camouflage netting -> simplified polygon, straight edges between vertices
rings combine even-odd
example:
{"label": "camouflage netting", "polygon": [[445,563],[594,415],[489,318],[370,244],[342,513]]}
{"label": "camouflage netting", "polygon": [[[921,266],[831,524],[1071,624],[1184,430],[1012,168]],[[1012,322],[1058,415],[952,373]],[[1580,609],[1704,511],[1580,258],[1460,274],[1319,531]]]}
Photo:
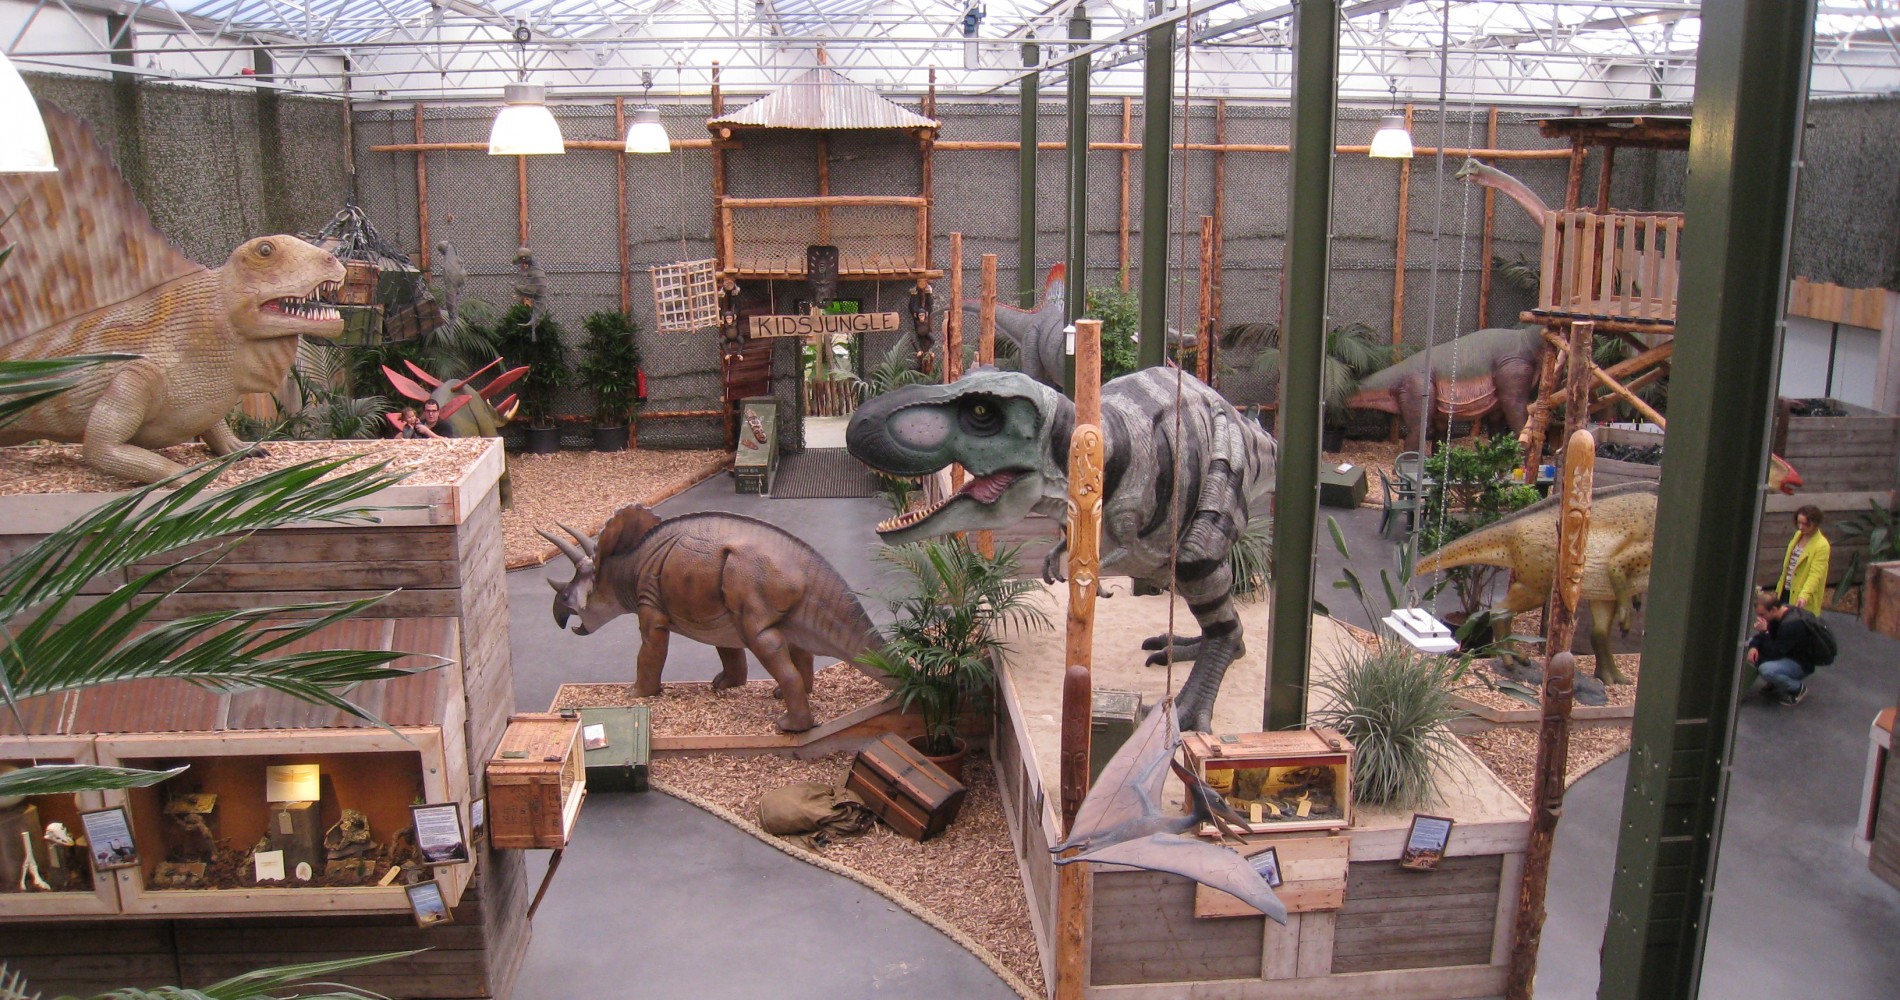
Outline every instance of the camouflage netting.
{"label": "camouflage netting", "polygon": [[[338,137],[342,105],[335,101],[34,75],[35,93],[91,120],[123,161],[161,228],[197,259],[216,264],[241,240],[271,229],[305,231],[327,220],[351,192]],[[1900,286],[1900,187],[1883,153],[1900,141],[1900,98],[1817,102],[1810,107],[1792,272],[1851,286]],[[712,256],[711,153],[627,157],[632,305],[649,386],[648,412],[715,409],[721,393],[716,333],[656,335],[647,267]],[[1433,158],[1419,157],[1411,168],[1402,338],[1415,347],[1484,326],[1511,324],[1533,295],[1495,273],[1487,316],[1478,316],[1483,191],[1450,178],[1460,160],[1447,157],[1442,188]],[[581,152],[529,160],[530,246],[547,275],[550,309],[577,345],[587,314],[619,305],[615,155]],[[1045,150],[1039,160],[1036,261],[1019,260],[1014,150],[935,153],[932,266],[948,267],[950,232],[962,232],[965,296],[978,295],[982,254],[997,253],[1003,302],[1015,301],[1019,268],[1033,266],[1034,284],[1064,254],[1066,154]],[[470,275],[464,295],[501,306],[511,300],[519,238],[514,160],[457,151],[428,155],[430,238],[453,243]],[[1363,322],[1386,338],[1392,333],[1400,164],[1344,155],[1336,162],[1331,304],[1334,323]],[[1274,152],[1226,155],[1222,324],[1275,320],[1278,316],[1287,208],[1287,157]],[[371,152],[371,146],[414,141],[413,107],[360,109],[353,115],[357,197],[384,235],[407,252],[417,251],[416,155]],[[1199,281],[1199,217],[1212,212],[1215,154],[1197,150],[1176,157],[1168,323],[1192,328]],[[840,133],[830,138],[830,186],[834,194],[916,195],[921,167],[916,142],[903,134]],[[808,196],[817,193],[815,136],[751,134],[729,157],[728,189],[738,197]],[[1119,284],[1122,152],[1091,151],[1087,285]],[[1687,155],[1625,150],[1618,155],[1612,201],[1617,208],[1680,210]],[[1015,141],[1020,126],[1014,102],[943,101],[936,106],[944,140]],[[1288,109],[1234,101],[1226,108],[1228,142],[1286,143]],[[493,117],[492,105],[430,106],[424,126],[428,141],[482,142]],[[799,345],[777,343],[772,384],[790,449],[801,446]],[[1519,207],[1500,196],[1495,207],[1494,256],[1536,264],[1540,235]],[[699,418],[645,421],[640,440],[654,446],[717,447],[724,441],[721,420]],[[559,105],[555,110],[569,139],[618,139],[611,103]],[[1561,205],[1568,163],[1557,158],[1502,163],[1552,204]],[[872,310],[904,312],[908,282],[844,282],[838,292]],[[1230,356],[1221,387],[1240,403],[1271,399],[1273,378]],[[1442,131],[1449,146],[1484,146],[1487,109],[1454,102]],[[1129,153],[1130,288],[1139,288],[1142,154]],[[1498,147],[1550,148],[1524,110],[1499,113]],[[661,110],[675,139],[704,138],[709,106],[678,103]],[[1096,142],[1122,138],[1122,100],[1107,96],[1093,104],[1089,132]],[[1215,141],[1214,105],[1198,99],[1174,128],[1194,143]],[[1369,142],[1380,112],[1342,108],[1339,141]],[[1065,106],[1057,99],[1040,105],[1040,138],[1052,142],[1066,137]],[[1412,129],[1419,146],[1437,145],[1441,129],[1434,106],[1419,104]],[[778,308],[809,295],[803,282],[764,282]],[[874,360],[897,338],[873,334],[861,355]],[[1585,167],[1584,202],[1593,201],[1599,153]],[[560,403],[566,412],[586,412],[585,395],[571,390]],[[951,304],[947,277],[933,286],[940,317]],[[1432,261],[1438,261],[1437,316],[1431,316]],[[1139,142],[1143,117],[1136,101],[1129,133]]]}

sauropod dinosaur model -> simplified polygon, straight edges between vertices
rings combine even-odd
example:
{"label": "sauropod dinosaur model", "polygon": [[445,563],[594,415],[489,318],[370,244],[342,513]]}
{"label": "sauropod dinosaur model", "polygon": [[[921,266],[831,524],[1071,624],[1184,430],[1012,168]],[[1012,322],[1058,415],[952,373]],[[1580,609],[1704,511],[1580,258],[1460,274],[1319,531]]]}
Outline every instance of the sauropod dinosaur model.
{"label": "sauropod dinosaur model", "polygon": [[41,439],[83,443],[84,460],[103,472],[146,484],[183,471],[181,466],[151,451],[201,438],[220,456],[244,446],[224,421],[245,392],[271,392],[282,386],[302,335],[336,338],[344,323],[332,304],[345,272],[334,256],[292,235],[261,236],[243,243],[216,269],[196,264],[166,241],[83,122],[46,105],[44,118],[61,170],[57,173],[0,175],[0,205],[15,210],[13,254],[0,272],[0,360],[40,359],[104,353],[139,355],[136,359],[103,364],[83,375],[74,388],[34,407],[0,433],[0,446]]}
{"label": "sauropod dinosaur model", "polygon": [[[386,366],[381,370],[400,394],[418,402],[434,400],[440,408],[439,420],[448,422],[454,437],[501,437],[501,428],[511,422],[520,402],[515,394],[501,395],[509,386],[528,372],[528,366],[520,366],[495,376],[486,386],[478,390],[470,385],[474,380],[502,362],[498,359],[462,379],[440,380],[410,360],[404,362],[416,378],[412,379]],[[500,500],[504,508],[511,506],[512,492],[504,457],[504,468],[499,482]]]}
{"label": "sauropod dinosaur model", "polygon": [[[1242,627],[1233,607],[1229,553],[1250,519],[1266,513],[1274,485],[1277,448],[1273,438],[1200,380],[1176,370],[1150,368],[1110,381],[1100,390],[1105,451],[1101,575],[1123,574],[1156,587],[1169,587],[1186,599],[1202,631],[1198,638],[1154,636],[1143,647],[1160,650],[1172,643],[1174,659],[1195,661],[1177,702],[1180,727],[1207,731],[1226,667],[1244,652]],[[1069,443],[1075,419],[1072,401],[1023,373],[984,367],[976,367],[952,384],[905,386],[862,404],[847,427],[847,448],[859,461],[895,476],[925,476],[956,461],[971,474],[961,491],[934,507],[896,516],[877,526],[883,540],[897,545],[948,532],[1008,528],[1034,510],[1060,517],[1067,509]],[[1044,562],[1045,580],[1057,576],[1060,548]],[[1179,534],[1171,534],[1172,510],[1178,512]],[[1181,378],[1177,433],[1176,376]],[[1169,562],[1178,549],[1173,577]]]}
{"label": "sauropod dinosaur model", "polygon": [[882,645],[874,626],[842,576],[814,549],[780,527],[725,511],[695,513],[664,520],[639,503],[616,510],[597,539],[563,526],[574,542],[540,531],[574,563],[577,571],[569,582],[548,581],[556,592],[552,612],[559,628],[578,616],[574,634],[590,635],[621,614],[636,614],[641,632],[634,693],[641,696],[658,696],[670,635],[675,633],[717,647],[723,670],[712,683],[714,691],[742,685],[746,679],[745,650],[751,651],[775,681],[787,707],[777,726],[788,733],[811,729],[815,725],[809,704],[814,655],[833,656],[889,683],[856,661],[860,655]]}
{"label": "sauropod dinosaur model", "polygon": [[1429,349],[1366,377],[1345,405],[1349,408],[1378,410],[1399,415],[1408,449],[1421,450],[1426,429],[1419,420],[1428,390],[1431,395],[1431,423],[1442,428],[1447,419],[1473,419],[1499,412],[1512,432],[1520,431],[1526,422],[1546,344],[1541,326],[1482,329]]}

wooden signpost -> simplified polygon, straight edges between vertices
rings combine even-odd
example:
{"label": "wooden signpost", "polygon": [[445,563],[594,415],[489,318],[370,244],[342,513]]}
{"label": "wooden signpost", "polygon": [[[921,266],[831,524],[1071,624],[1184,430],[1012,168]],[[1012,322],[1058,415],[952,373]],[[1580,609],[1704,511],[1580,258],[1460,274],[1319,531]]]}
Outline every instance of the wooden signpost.
{"label": "wooden signpost", "polygon": [[900,315],[895,312],[839,314],[814,313],[807,315],[768,315],[751,317],[749,331],[752,338],[801,337],[870,333],[895,332],[900,329]]}

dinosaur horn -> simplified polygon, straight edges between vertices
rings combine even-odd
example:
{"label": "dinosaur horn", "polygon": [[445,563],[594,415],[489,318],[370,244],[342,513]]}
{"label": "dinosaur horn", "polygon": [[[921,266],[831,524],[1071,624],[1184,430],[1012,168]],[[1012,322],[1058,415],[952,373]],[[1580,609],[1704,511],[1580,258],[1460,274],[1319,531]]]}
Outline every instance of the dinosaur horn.
{"label": "dinosaur horn", "polygon": [[463,407],[474,397],[467,394],[458,394],[442,407],[438,419],[446,419]]}
{"label": "dinosaur horn", "polygon": [[426,384],[432,387],[438,387],[442,384],[441,380],[431,374],[411,360],[405,360],[404,364],[419,378]]}
{"label": "dinosaur horn", "polygon": [[558,522],[556,524],[569,534],[574,537],[590,558],[596,554],[598,544],[598,540],[594,537],[578,531],[564,523]]}
{"label": "dinosaur horn", "polygon": [[505,420],[511,421],[514,417],[519,404],[519,401],[515,395],[511,394],[495,405],[496,412]]}
{"label": "dinosaur horn", "polygon": [[488,364],[464,377],[457,379],[452,383],[452,387],[459,390],[463,386],[467,385],[490,369],[501,363],[502,359],[498,356]]}
{"label": "dinosaur horn", "polygon": [[398,392],[408,398],[419,401],[427,401],[430,397],[430,393],[411,379],[398,373],[387,366],[382,366],[383,372]]}
{"label": "dinosaur horn", "polygon": [[528,372],[529,366],[523,365],[500,374],[481,390],[482,395],[492,402],[499,397],[501,392]]}
{"label": "dinosaur horn", "polygon": [[543,529],[537,528],[535,532],[553,544],[574,563],[578,571],[591,562],[587,555],[573,543],[563,539]]}

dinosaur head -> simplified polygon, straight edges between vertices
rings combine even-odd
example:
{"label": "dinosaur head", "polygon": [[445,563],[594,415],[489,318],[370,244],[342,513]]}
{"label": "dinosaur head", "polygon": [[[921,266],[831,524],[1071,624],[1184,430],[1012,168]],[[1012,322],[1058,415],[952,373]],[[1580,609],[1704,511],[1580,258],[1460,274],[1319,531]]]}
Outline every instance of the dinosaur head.
{"label": "dinosaur head", "polygon": [[590,536],[564,524],[558,526],[574,539],[570,542],[542,529],[536,529],[538,534],[556,546],[575,566],[574,576],[565,583],[549,578],[547,582],[555,593],[552,610],[557,627],[567,629],[570,618],[578,617],[580,621],[572,628],[574,634],[584,636],[598,631],[608,623],[630,609],[620,601],[616,587],[601,584],[600,565],[632,551],[662,520],[642,504],[625,505],[612,515],[598,537]]}
{"label": "dinosaur head", "polygon": [[1040,504],[1065,502],[1067,489],[1066,452],[1074,405],[1055,391],[1022,374],[979,366],[949,385],[908,386],[872,399],[857,410],[847,429],[847,446],[852,455],[874,469],[901,477],[926,476],[957,462],[970,474],[960,491],[935,506],[899,515],[877,525],[882,540],[895,545],[952,532],[1007,528]]}
{"label": "dinosaur head", "polygon": [[331,254],[295,236],[275,235],[255,238],[237,247],[221,270],[225,298],[234,330],[251,339],[260,340],[306,336],[334,338],[343,333],[343,321],[334,306],[336,293],[345,275],[344,266]]}
{"label": "dinosaur head", "polygon": [[1464,180],[1468,178],[1485,176],[1485,171],[1493,169],[1476,159],[1468,157],[1454,174],[1454,179]]}

